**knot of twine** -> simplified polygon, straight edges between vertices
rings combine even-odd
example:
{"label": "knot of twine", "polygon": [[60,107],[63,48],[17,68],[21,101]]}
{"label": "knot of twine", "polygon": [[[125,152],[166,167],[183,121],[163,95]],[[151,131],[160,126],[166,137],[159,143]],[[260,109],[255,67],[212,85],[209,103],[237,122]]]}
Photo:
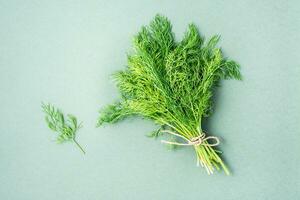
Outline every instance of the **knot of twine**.
{"label": "knot of twine", "polygon": [[[161,132],[169,133],[170,134],[181,138],[184,139],[187,143],[172,142],[172,141],[161,140],[162,143],[175,145],[184,146],[197,146],[201,145],[206,146],[216,146],[220,144],[220,141],[218,137],[212,136],[207,136],[206,138],[206,135],[203,131],[202,134],[196,137],[189,139],[179,134],[173,132],[169,130],[162,130]],[[207,140],[215,140],[215,143],[204,143],[205,141],[209,141]]]}

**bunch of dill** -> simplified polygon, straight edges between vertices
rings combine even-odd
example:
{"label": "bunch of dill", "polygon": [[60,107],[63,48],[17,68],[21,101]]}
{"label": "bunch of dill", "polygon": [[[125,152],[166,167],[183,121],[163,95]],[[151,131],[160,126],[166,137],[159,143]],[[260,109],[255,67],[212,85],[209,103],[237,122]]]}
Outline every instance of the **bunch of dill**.
{"label": "bunch of dill", "polygon": [[[222,168],[228,175],[229,171],[219,156],[218,151],[213,148],[208,139],[213,139],[206,137],[201,127],[203,118],[209,116],[212,111],[212,98],[214,89],[218,84],[221,79],[241,79],[241,75],[239,71],[239,65],[235,62],[223,57],[221,50],[216,45],[219,40],[219,36],[213,36],[206,43],[194,24],[190,24],[181,42],[175,42],[171,24],[167,18],[159,15],[157,15],[151,22],[149,26],[142,27],[139,33],[134,37],[133,48],[133,52],[128,55],[128,66],[125,70],[117,72],[114,76],[119,90],[121,94],[121,99],[117,102],[103,108],[100,112],[100,116],[98,122],[99,126],[105,123],[113,123],[132,115],[138,115],[152,120],[161,127],[158,131],[176,135],[188,141],[187,145],[192,146],[195,150],[198,162],[211,174],[216,169],[218,170]],[[197,141],[193,141],[196,137]],[[182,144],[178,142],[176,144]]]}

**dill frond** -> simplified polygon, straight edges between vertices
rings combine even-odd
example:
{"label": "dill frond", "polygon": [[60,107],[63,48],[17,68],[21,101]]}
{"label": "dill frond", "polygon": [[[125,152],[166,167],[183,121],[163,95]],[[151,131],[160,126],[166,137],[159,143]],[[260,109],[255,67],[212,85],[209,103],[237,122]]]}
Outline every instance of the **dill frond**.
{"label": "dill frond", "polygon": [[[176,42],[172,30],[172,26],[169,20],[161,15],[157,15],[151,22],[149,26],[143,26],[138,34],[134,37],[133,44],[133,52],[128,55],[128,65],[125,69],[114,74],[114,78],[121,95],[121,99],[115,104],[109,105],[101,110],[98,122],[99,126],[105,123],[114,123],[132,115],[138,115],[152,120],[160,126],[165,127],[190,140],[204,133],[202,129],[202,119],[209,116],[212,111],[212,98],[215,87],[219,85],[220,80],[225,79],[241,79],[241,75],[239,69],[239,65],[235,62],[224,57],[221,50],[217,45],[220,38],[219,36],[213,36],[207,42],[200,34],[197,28],[194,24],[190,24],[183,38],[180,42]],[[213,172],[213,170],[222,168],[229,175],[229,171],[217,153],[220,152],[209,146],[207,141],[202,145],[194,146],[197,158],[206,169],[209,174]],[[151,136],[156,137],[160,134],[154,131]]]}
{"label": "dill frond", "polygon": [[45,120],[49,128],[53,131],[57,133],[58,133],[57,142],[61,143],[69,141],[73,141],[84,154],[86,153],[79,143],[75,139],[77,131],[82,127],[81,122],[79,125],[76,117],[70,114],[67,115],[67,120],[65,120],[65,118],[63,114],[60,110],[49,104],[46,104],[42,103],[42,109],[46,116],[45,115]]}

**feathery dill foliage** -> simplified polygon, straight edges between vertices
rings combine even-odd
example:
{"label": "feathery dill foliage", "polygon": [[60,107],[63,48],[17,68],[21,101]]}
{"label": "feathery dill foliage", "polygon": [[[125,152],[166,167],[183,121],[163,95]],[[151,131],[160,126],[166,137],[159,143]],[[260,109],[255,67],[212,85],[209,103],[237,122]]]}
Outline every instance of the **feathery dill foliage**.
{"label": "feathery dill foliage", "polygon": [[[190,24],[181,42],[175,42],[171,24],[167,18],[159,15],[157,15],[151,22],[149,26],[142,27],[140,31],[134,38],[133,47],[133,51],[128,57],[128,66],[125,70],[117,72],[114,76],[119,90],[121,94],[121,99],[115,103],[103,108],[100,112],[100,116],[98,122],[98,127],[104,123],[114,123],[131,115],[138,115],[152,120],[163,128],[167,126],[168,128],[189,139],[199,136],[203,133],[201,126],[202,119],[209,116],[212,110],[212,98],[214,89],[218,84],[221,79],[241,79],[241,75],[239,71],[239,65],[235,62],[223,57],[221,49],[216,46],[219,40],[219,36],[214,36],[205,42],[203,37],[199,33],[197,28],[194,24]],[[205,141],[204,145],[194,146],[197,158],[206,169],[209,174],[215,169],[223,168],[226,174],[230,173],[215,150]],[[157,131],[151,135],[159,135]]]}
{"label": "feathery dill foliage", "polygon": [[43,111],[46,115],[45,120],[49,128],[53,131],[58,133],[57,142],[60,143],[66,142],[68,141],[72,141],[78,146],[81,151],[85,154],[85,152],[83,149],[76,140],[75,138],[76,136],[76,132],[82,127],[81,122],[79,125],[76,117],[70,114],[67,115],[68,119],[66,121],[63,114],[60,110],[49,104],[46,104],[42,103],[42,107]]}

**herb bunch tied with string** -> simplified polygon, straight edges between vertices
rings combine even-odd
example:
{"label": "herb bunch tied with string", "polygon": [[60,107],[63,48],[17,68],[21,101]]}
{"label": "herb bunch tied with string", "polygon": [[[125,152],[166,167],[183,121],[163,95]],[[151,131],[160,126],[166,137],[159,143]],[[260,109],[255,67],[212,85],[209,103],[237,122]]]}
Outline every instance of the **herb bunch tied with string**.
{"label": "herb bunch tied with string", "polygon": [[221,79],[241,79],[241,75],[239,71],[239,65],[235,62],[224,57],[220,49],[216,46],[219,40],[219,36],[214,36],[205,42],[203,37],[199,33],[197,28],[194,24],[190,24],[183,38],[180,42],[176,42],[172,30],[171,22],[165,17],[158,15],[151,21],[150,26],[143,26],[138,34],[134,37],[133,50],[128,56],[128,67],[125,69],[114,74],[114,78],[122,97],[116,102],[103,108],[100,112],[100,116],[98,122],[99,126],[105,123],[114,123],[132,115],[137,115],[154,121],[160,127],[157,132],[175,135],[178,141],[162,141],[166,143],[178,145],[187,145],[193,147],[195,151],[197,160],[206,170],[210,175],[216,169],[218,170],[223,169],[227,175],[229,171],[219,155],[220,152],[213,147],[219,144],[218,138],[211,136],[206,136],[202,128],[203,118],[208,117],[212,111],[212,99],[214,90]]}

